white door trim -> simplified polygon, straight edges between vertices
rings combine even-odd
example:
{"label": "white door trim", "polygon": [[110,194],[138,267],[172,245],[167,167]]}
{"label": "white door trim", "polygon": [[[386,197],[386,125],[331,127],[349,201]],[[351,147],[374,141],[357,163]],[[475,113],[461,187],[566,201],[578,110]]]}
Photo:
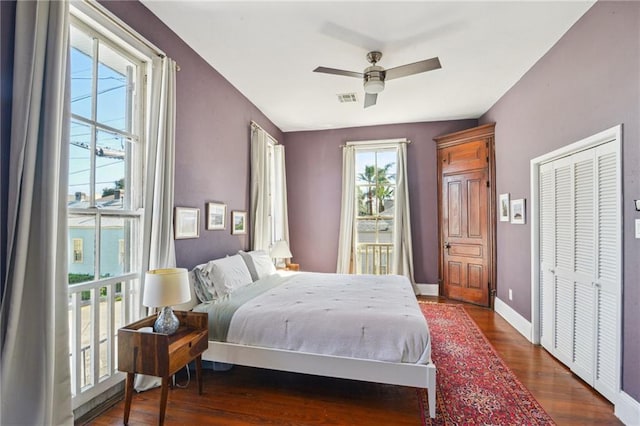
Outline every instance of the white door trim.
{"label": "white door trim", "polygon": [[[610,142],[614,142],[618,153],[617,158],[618,185],[617,190],[620,195],[618,209],[620,213],[619,227],[620,245],[618,249],[618,260],[619,282],[621,282],[622,266],[622,216],[623,212],[622,205],[622,123],[596,134],[543,155],[532,159],[530,163],[530,179],[531,185],[530,189],[531,205],[530,215],[531,225],[531,292],[532,308],[531,339],[534,344],[540,344],[541,317],[540,312],[541,305],[540,296],[540,232],[540,200],[539,196],[540,174],[540,165]],[[622,341],[621,329],[622,323],[622,309],[618,309],[618,345],[616,365],[619,375],[622,355],[621,349]],[[622,301],[621,296],[623,292],[619,291],[617,306],[621,306]],[[620,382],[618,377],[618,387]]]}

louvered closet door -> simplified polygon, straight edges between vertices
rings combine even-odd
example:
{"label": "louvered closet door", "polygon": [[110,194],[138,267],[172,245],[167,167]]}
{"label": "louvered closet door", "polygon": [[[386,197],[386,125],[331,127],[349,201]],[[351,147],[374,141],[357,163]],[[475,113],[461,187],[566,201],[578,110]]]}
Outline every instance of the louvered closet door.
{"label": "louvered closet door", "polygon": [[618,167],[618,152],[615,144],[609,143],[597,148],[596,156],[597,160],[596,173],[597,179],[596,256],[596,277],[594,281],[596,332],[594,387],[610,400],[614,400],[619,390],[619,373],[620,369],[618,348],[620,347],[619,330],[621,284],[620,239],[621,220],[620,203],[620,191]]}
{"label": "louvered closet door", "polygon": [[555,237],[554,242],[555,264],[551,271],[554,275],[552,292],[553,302],[553,317],[554,321],[553,330],[554,335],[552,353],[563,362],[568,365],[572,364],[573,354],[573,330],[574,326],[573,319],[574,302],[573,297],[573,281],[572,277],[574,256],[572,248],[573,242],[573,211],[572,200],[573,196],[572,179],[573,181],[571,158],[564,158],[554,162],[555,192],[554,200],[555,212]]}
{"label": "louvered closet door", "polygon": [[574,324],[573,331],[573,363],[571,367],[576,374],[593,386],[595,326],[594,319],[594,287],[593,283],[595,254],[594,249],[594,214],[596,209],[594,191],[594,154],[592,150],[573,155],[573,217],[574,223],[572,276],[574,308],[572,320]]}
{"label": "louvered closet door", "polygon": [[620,287],[620,225],[617,145],[612,142],[547,163],[540,167],[540,257],[541,297],[541,344],[580,377],[612,401],[619,387],[618,318]]}
{"label": "louvered closet door", "polygon": [[540,299],[542,304],[540,313],[541,335],[541,344],[549,350],[553,347],[554,334],[553,329],[555,323],[554,318],[555,258],[555,172],[553,163],[548,163],[540,166],[540,275],[541,279],[540,288]]}

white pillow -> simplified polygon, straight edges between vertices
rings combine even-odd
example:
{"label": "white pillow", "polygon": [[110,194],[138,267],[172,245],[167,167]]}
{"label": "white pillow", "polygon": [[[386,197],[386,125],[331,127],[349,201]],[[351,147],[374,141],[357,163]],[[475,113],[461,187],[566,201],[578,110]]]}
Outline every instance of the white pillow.
{"label": "white pillow", "polygon": [[242,257],[238,255],[228,257],[219,259],[209,262],[206,268],[209,272],[209,274],[212,279],[217,294],[221,297],[232,292],[237,289],[253,282],[248,269]]}
{"label": "white pillow", "polygon": [[240,251],[239,253],[245,261],[254,281],[276,273],[276,269],[271,259],[267,253],[261,250],[255,250],[257,251],[246,252]]}

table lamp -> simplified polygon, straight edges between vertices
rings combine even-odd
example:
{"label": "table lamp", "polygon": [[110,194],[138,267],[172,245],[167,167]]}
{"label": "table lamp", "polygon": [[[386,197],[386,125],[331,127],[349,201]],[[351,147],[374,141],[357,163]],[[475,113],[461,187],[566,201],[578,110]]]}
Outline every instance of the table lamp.
{"label": "table lamp", "polygon": [[287,241],[283,240],[278,240],[272,247],[270,252],[270,256],[276,259],[276,267],[281,268],[285,268],[285,259],[288,259],[292,257],[292,254],[289,248]]}
{"label": "table lamp", "polygon": [[181,268],[167,268],[165,269],[157,269],[148,271],[145,276],[145,286],[143,298],[143,304],[148,307],[157,308],[162,308],[154,324],[154,332],[171,335],[176,332],[179,326],[179,321],[170,306],[188,302],[191,298],[188,274],[187,269]]}

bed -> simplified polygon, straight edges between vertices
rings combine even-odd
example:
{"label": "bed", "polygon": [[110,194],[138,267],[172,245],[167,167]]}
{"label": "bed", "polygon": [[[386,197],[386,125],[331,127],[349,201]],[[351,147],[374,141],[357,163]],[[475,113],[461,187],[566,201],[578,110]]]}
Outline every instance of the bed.
{"label": "bed", "polygon": [[[261,273],[257,255],[243,254],[219,259],[201,267],[198,299],[203,300],[202,291],[216,292],[215,296],[196,306],[193,311],[209,313],[209,344],[202,359],[217,362],[332,377],[423,388],[428,390],[429,415],[435,418],[435,400],[436,369],[431,360],[431,344],[427,322],[419,307],[409,280],[401,276],[350,275],[274,271],[265,262]],[[249,271],[249,279],[243,269],[245,265]],[[218,268],[213,262],[225,265]]]}

